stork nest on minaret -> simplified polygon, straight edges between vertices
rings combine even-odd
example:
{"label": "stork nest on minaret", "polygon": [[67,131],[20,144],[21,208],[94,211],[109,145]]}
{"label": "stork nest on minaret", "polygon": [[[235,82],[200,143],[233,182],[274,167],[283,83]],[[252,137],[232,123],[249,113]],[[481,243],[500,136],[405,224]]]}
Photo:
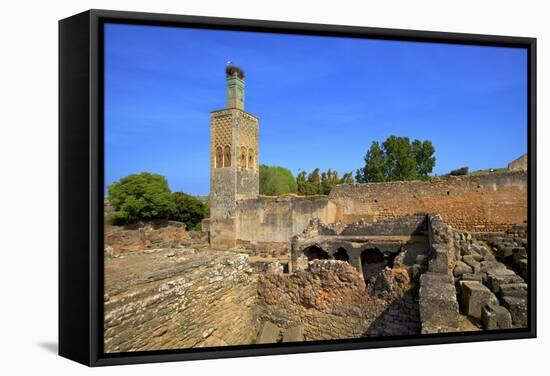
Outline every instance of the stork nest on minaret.
{"label": "stork nest on minaret", "polygon": [[245,75],[243,70],[240,68],[236,66],[232,65],[228,65],[227,67],[226,65],[226,74],[229,76],[235,75],[236,74],[241,80],[244,79]]}

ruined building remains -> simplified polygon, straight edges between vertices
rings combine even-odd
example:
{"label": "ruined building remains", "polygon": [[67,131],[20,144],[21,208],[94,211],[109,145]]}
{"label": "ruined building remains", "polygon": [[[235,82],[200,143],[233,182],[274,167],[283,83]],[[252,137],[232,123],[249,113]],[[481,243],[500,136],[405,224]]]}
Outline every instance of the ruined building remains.
{"label": "ruined building remains", "polygon": [[527,157],[523,156],[498,172],[459,176],[433,177],[428,180],[342,185],[335,187],[328,196],[296,196],[267,197],[259,195],[259,118],[244,111],[244,71],[229,65],[226,69],[227,107],[211,113],[211,217],[203,222],[203,232],[187,231],[182,223],[158,221],[132,227],[107,226],[105,230],[105,249],[104,344],[106,352],[136,351],[388,336],[403,336],[447,332],[519,328],[528,326],[528,284],[529,259],[527,212]]}
{"label": "ruined building remains", "polygon": [[261,249],[285,249],[290,252],[292,238],[302,233],[314,217],[327,224],[339,222],[348,225],[361,220],[372,223],[422,212],[440,214],[445,222],[457,230],[477,233],[502,232],[527,219],[527,181],[526,158],[522,158],[522,166],[501,172],[475,175],[435,177],[427,181],[410,181],[341,185],[334,188],[328,196],[304,196],[288,195],[280,197],[259,196],[259,149],[258,145],[259,119],[244,110],[244,73],[239,67],[227,66],[226,71],[227,93],[227,108],[211,112],[211,216],[203,225],[210,233],[211,247],[218,249],[248,248]]}

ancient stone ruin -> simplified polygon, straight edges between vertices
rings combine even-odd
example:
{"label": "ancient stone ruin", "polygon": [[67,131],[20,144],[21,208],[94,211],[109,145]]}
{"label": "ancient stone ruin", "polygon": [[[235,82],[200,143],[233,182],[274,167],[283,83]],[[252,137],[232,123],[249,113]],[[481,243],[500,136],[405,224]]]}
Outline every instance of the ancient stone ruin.
{"label": "ancient stone ruin", "polygon": [[240,69],[227,69],[228,108],[211,112],[211,217],[203,222],[203,232],[187,231],[184,225],[171,222],[144,224],[124,228],[105,226],[105,348],[107,352],[130,351],[387,336],[401,336],[460,331],[507,329],[527,326],[528,264],[527,213],[527,172],[521,161],[512,163],[508,170],[478,175],[463,174],[418,181],[342,185],[334,188],[328,196],[302,196],[267,197],[259,195],[259,177],[258,118],[244,111],[244,72]]}

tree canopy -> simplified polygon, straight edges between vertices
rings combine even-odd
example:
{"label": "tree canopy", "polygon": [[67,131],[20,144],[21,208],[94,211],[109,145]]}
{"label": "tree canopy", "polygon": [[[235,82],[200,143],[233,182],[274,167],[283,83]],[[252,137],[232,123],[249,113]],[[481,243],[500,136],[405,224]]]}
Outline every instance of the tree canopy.
{"label": "tree canopy", "polygon": [[209,216],[209,202],[204,203],[195,197],[182,192],[174,192],[172,196],[174,204],[174,209],[169,218],[170,219],[185,223],[188,230],[200,230],[202,219]]}
{"label": "tree canopy", "polygon": [[108,200],[113,210],[109,218],[109,222],[114,225],[125,225],[143,221],[158,219],[170,219],[186,223],[188,229],[198,229],[203,218],[209,215],[209,205],[193,196],[180,192],[172,193],[165,178],[161,175],[144,172],[139,174],[131,174],[108,186]]}
{"label": "tree canopy", "polygon": [[288,193],[295,193],[297,188],[296,185],[296,181],[291,171],[285,168],[278,166],[274,166],[260,165],[259,176],[259,191],[261,195],[276,196]]}
{"label": "tree canopy", "polygon": [[169,189],[167,180],[161,175],[145,172],[138,174],[131,174],[108,186],[108,191],[109,201],[114,210],[111,216],[111,222],[114,224],[127,224],[134,223],[141,220],[149,220],[161,218],[168,218],[175,208],[170,189]]}
{"label": "tree canopy", "polygon": [[351,172],[345,174],[341,177],[338,176],[338,172],[329,168],[326,172],[320,172],[320,168],[316,168],[309,174],[305,171],[301,171],[297,176],[296,183],[297,181],[297,192],[301,195],[328,195],[335,186],[339,184],[348,184],[354,181]]}
{"label": "tree canopy", "polygon": [[372,142],[371,146],[364,158],[365,165],[356,171],[356,180],[362,183],[422,179],[428,179],[435,165],[434,148],[432,144],[429,140],[422,141],[416,140],[411,141],[406,137],[399,137],[391,135],[381,144],[377,141]]}

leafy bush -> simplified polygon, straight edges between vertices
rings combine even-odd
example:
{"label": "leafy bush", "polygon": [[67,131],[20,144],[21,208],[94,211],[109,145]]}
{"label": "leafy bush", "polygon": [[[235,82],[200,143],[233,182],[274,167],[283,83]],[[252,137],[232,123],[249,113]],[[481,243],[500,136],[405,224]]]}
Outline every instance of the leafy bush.
{"label": "leafy bush", "polygon": [[108,186],[108,194],[110,203],[114,210],[110,219],[111,223],[117,225],[122,225],[134,223],[143,220],[163,219],[168,218],[175,208],[170,189],[169,189],[167,180],[161,175],[144,172],[139,174],[131,174]]}
{"label": "leafy bush", "polygon": [[108,186],[108,199],[113,210],[108,219],[112,225],[126,225],[135,223],[139,221],[145,221],[157,219],[169,219],[184,222],[188,230],[200,229],[201,220],[209,215],[210,207],[208,201],[202,201],[195,197],[182,192],[171,193],[167,180],[161,175],[144,172],[142,173],[129,175]]}
{"label": "leafy bush", "polygon": [[259,176],[259,190],[261,195],[276,196],[288,193],[296,193],[296,181],[290,170],[277,166],[260,165]]}
{"label": "leafy bush", "polygon": [[193,196],[180,192],[175,192],[173,195],[174,209],[170,218],[177,221],[185,223],[188,230],[201,230],[201,223],[202,219],[209,215],[209,206]]}

